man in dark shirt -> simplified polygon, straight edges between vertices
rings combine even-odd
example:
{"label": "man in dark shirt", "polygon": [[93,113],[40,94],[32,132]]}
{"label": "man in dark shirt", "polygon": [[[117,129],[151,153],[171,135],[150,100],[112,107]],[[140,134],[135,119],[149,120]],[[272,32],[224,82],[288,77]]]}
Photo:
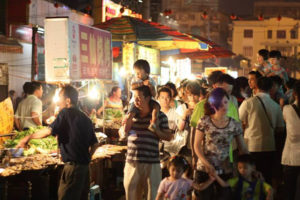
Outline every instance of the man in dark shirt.
{"label": "man in dark shirt", "polygon": [[82,112],[76,107],[78,99],[78,92],[73,86],[68,85],[61,89],[59,103],[60,111],[55,121],[51,124],[49,128],[46,128],[39,131],[22,139],[18,145],[18,147],[23,147],[32,139],[43,138],[48,136],[51,134],[58,137],[58,141],[62,158],[62,159],[65,164],[61,177],[58,193],[58,200],[80,199],[81,197],[87,199],[87,194],[85,191],[89,184],[89,166],[90,158],[96,147],[97,141],[91,120]]}

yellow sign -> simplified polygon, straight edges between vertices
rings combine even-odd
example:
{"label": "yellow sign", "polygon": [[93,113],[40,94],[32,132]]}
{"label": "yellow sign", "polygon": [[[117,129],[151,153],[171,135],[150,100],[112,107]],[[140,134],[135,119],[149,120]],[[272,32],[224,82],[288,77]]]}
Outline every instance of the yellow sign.
{"label": "yellow sign", "polygon": [[135,44],[133,43],[124,43],[123,46],[123,51],[122,49],[123,53],[122,55],[123,61],[123,65],[126,71],[126,72],[130,72],[133,71],[133,65],[135,61]]}
{"label": "yellow sign", "polygon": [[206,68],[205,69],[205,73],[204,71],[205,76],[209,76],[213,71],[220,71],[224,73],[227,73],[227,69],[228,71],[227,67],[208,67]]}
{"label": "yellow sign", "polygon": [[138,45],[137,54],[137,59],[143,59],[148,61],[150,65],[151,71],[150,69],[150,73],[155,75],[159,75],[161,74],[160,63],[160,51],[156,49],[146,47]]}
{"label": "yellow sign", "polygon": [[[13,129],[14,118],[14,114],[12,102],[10,98],[8,98],[1,102],[0,103],[0,135],[11,133]],[[0,144],[4,143],[2,142],[7,138],[2,137],[1,139],[0,137]]]}

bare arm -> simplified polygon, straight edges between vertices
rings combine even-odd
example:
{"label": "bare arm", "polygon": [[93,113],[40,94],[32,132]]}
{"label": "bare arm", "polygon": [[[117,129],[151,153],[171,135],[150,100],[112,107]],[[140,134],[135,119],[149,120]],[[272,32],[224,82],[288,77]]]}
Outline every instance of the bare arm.
{"label": "bare arm", "polygon": [[191,131],[190,140],[192,155],[192,168],[194,169],[196,168],[197,158],[194,147],[195,137],[196,129],[195,127],[191,127]]}
{"label": "bare arm", "polygon": [[188,123],[188,121],[186,120],[188,116],[190,116],[192,113],[192,109],[186,109],[183,115],[182,117],[181,115],[178,125],[178,129],[181,131],[183,131],[185,127],[186,123]]}
{"label": "bare arm", "polygon": [[164,194],[165,193],[157,193],[156,199],[154,200],[163,200]]}
{"label": "bare arm", "polygon": [[273,190],[271,188],[267,191],[267,195],[266,200],[273,200]]}
{"label": "bare arm", "polygon": [[18,131],[19,131],[23,130],[21,129],[20,120],[17,118],[15,118],[15,125]]}
{"label": "bare arm", "polygon": [[210,177],[207,181],[200,184],[198,184],[194,182],[193,182],[192,186],[195,190],[202,191],[204,190],[212,184],[215,180],[215,179]]}
{"label": "bare arm", "polygon": [[227,187],[231,186],[218,175],[216,173],[215,176],[214,176],[217,182],[223,187]]}
{"label": "bare arm", "polygon": [[106,106],[107,106],[107,102],[105,99],[104,104],[104,105],[99,108],[96,113],[98,117],[99,115],[100,117],[100,115],[103,111]]}
{"label": "bare arm", "polygon": [[39,114],[35,112],[31,112],[32,121],[38,126],[42,125],[41,120],[40,122]]}
{"label": "bare arm", "polygon": [[204,165],[206,169],[206,172],[210,174],[214,174],[215,173],[215,169],[214,168],[207,160],[204,155],[203,148],[204,133],[202,131],[196,130],[195,136],[194,149],[197,156],[201,161]]}
{"label": "bare arm", "polygon": [[90,155],[92,156],[96,150],[99,145],[97,144],[99,143],[96,143],[92,145],[89,149]]}
{"label": "bare arm", "polygon": [[40,130],[35,133],[32,134],[25,137],[21,140],[20,141],[17,146],[17,148],[23,147],[32,139],[37,139],[44,138],[50,135],[51,133],[51,129],[47,127],[48,128],[44,128]]}
{"label": "bare arm", "polygon": [[238,134],[240,135],[235,136],[235,138],[239,151],[240,154],[249,154],[249,152],[246,145],[244,141],[244,139],[242,135],[243,134]]}
{"label": "bare arm", "polygon": [[164,140],[169,141],[173,139],[173,135],[171,131],[160,129],[158,125],[157,126],[155,133],[157,136],[158,137],[162,140]]}

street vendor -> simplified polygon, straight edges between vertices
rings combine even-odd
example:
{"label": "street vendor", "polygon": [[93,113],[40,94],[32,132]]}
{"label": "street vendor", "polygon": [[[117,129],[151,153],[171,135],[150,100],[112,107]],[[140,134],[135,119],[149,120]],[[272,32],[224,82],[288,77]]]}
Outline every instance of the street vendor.
{"label": "street vendor", "polygon": [[43,96],[43,91],[42,84],[38,82],[31,82],[27,87],[28,92],[28,96],[20,102],[17,109],[15,118],[15,122],[16,128],[20,131],[26,129],[30,127],[36,127],[42,125],[42,101],[39,99]]}
{"label": "street vendor", "polygon": [[49,128],[45,128],[31,135],[27,136],[20,141],[17,147],[23,147],[32,139],[37,139],[46,137],[50,135],[57,136],[63,162],[65,163],[62,173],[58,193],[58,200],[66,200],[87,199],[88,195],[89,179],[89,164],[91,156],[95,149],[96,149],[97,141],[91,120],[76,106],[78,101],[78,92],[74,87],[67,85],[60,91],[59,98],[60,98],[58,103],[60,111],[55,121],[51,124]]}
{"label": "street vendor", "polygon": [[108,98],[104,101],[104,105],[97,110],[97,115],[100,116],[101,112],[103,112],[104,109],[111,109],[116,110],[123,111],[123,104],[121,98],[122,94],[121,92],[121,88],[118,86],[114,86],[109,94]]}

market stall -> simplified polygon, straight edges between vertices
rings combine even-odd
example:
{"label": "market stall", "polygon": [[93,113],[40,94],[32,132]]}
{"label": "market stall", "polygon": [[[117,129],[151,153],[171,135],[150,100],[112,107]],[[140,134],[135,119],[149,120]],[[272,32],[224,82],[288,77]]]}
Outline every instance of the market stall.
{"label": "market stall", "polygon": [[[49,137],[42,139],[35,139],[29,142],[29,147],[25,149],[16,149],[15,147],[22,138],[36,131],[36,129],[31,129],[27,131],[16,132],[14,136],[3,144],[5,148],[0,151],[0,185],[0,199],[47,199],[56,198],[60,174],[64,163],[61,161],[59,151],[57,148],[56,138]],[[110,179],[105,172],[110,168],[113,162],[123,163],[127,147],[123,146],[104,144],[106,138],[104,134],[98,133],[96,135],[99,142],[98,147],[92,157],[90,165],[90,180],[92,185],[99,185],[104,192],[107,188],[107,183]]]}
{"label": "market stall", "polygon": [[[104,102],[107,87],[106,83],[111,82],[112,75],[111,36],[109,32],[75,23],[66,18],[50,18],[45,20],[45,70],[47,83],[57,84],[57,89],[55,93],[58,96],[60,84],[68,83],[74,85],[82,95],[82,97],[88,97],[90,92],[98,101]],[[26,136],[35,132],[42,127],[19,132],[12,132],[13,122],[5,123],[4,119],[0,117],[0,124],[6,124],[9,130],[0,133],[5,135],[0,152],[0,199],[56,199],[58,185],[61,171],[64,164],[61,160],[56,138],[52,136],[42,139],[32,139],[24,149],[15,147],[19,141]],[[124,162],[126,146],[106,144],[113,140],[111,140],[110,130],[117,130],[120,126],[120,120],[122,116],[111,111],[107,110],[102,114],[102,119],[92,119],[95,123],[96,130],[102,129],[103,133],[97,132],[98,146],[90,164],[90,175],[91,185],[98,184],[103,191],[107,186],[107,180],[111,180],[106,171],[115,162]],[[13,111],[7,112],[13,121]],[[50,124],[55,118],[54,114],[49,121]],[[54,96],[53,102],[57,101],[57,96]],[[109,125],[108,129],[104,128]]]}

